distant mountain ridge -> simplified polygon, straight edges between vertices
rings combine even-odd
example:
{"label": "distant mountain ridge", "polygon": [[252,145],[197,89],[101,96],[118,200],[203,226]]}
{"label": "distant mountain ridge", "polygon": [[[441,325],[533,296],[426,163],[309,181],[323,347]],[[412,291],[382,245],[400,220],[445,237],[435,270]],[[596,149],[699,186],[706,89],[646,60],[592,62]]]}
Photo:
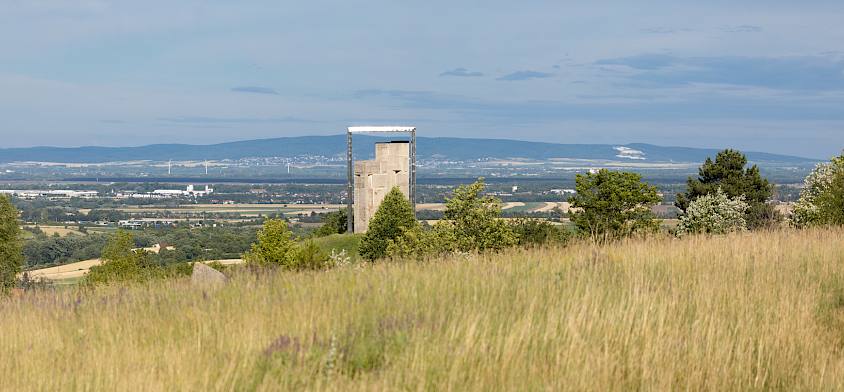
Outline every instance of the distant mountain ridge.
{"label": "distant mountain ridge", "polygon": [[[346,146],[346,135],[307,136],[239,141],[207,145],[161,144],[133,147],[40,147],[0,149],[0,163],[23,162],[100,163],[144,160],[155,161],[175,160],[182,161],[237,159],[257,157],[290,157],[308,155],[335,156],[345,156]],[[718,150],[686,147],[668,147],[637,143],[620,145],[602,144],[563,144],[500,139],[482,139],[435,137],[417,137],[417,154],[420,159],[436,157],[449,160],[508,159],[548,160],[553,158],[661,163],[666,162],[699,162],[716,154]],[[749,160],[762,163],[791,163],[796,164],[817,162],[813,159],[760,152],[745,152]],[[377,136],[355,135],[355,158],[365,158],[372,155],[371,143],[386,140]]]}

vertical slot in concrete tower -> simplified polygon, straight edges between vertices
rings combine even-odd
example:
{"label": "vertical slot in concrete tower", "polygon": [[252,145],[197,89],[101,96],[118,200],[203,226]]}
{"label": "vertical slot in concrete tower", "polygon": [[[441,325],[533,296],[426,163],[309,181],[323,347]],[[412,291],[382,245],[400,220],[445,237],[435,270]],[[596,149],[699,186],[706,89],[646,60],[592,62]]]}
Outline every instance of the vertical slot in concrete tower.
{"label": "vertical slot in concrete tower", "polygon": [[[408,197],[415,211],[416,160],[415,155],[415,127],[381,127],[349,127],[348,132],[348,147],[347,151],[348,179],[347,211],[349,216],[349,224],[348,231],[356,233],[365,233],[370,221],[380,206],[385,197],[394,187],[398,187],[404,195]],[[352,133],[381,133],[410,133],[410,140],[380,142],[375,144],[375,159],[354,162],[352,152]]]}
{"label": "vertical slot in concrete tower", "polygon": [[405,196],[409,196],[409,173],[410,143],[406,141],[392,141],[375,144],[375,159],[354,162],[354,224],[355,232],[361,233],[366,231],[370,220],[387,194],[395,187],[399,188]]}

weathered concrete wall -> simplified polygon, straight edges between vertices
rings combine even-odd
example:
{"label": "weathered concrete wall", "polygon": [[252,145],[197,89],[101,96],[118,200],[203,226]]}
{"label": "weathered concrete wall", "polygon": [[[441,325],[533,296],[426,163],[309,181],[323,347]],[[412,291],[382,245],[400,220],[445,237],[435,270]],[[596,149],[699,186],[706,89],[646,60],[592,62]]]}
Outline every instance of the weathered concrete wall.
{"label": "weathered concrete wall", "polygon": [[366,231],[370,220],[377,210],[386,195],[392,188],[397,186],[405,195],[409,195],[409,156],[410,152],[409,143],[405,142],[387,142],[375,144],[375,160],[356,161],[354,167],[355,194],[354,205],[354,228],[356,233],[362,233]]}

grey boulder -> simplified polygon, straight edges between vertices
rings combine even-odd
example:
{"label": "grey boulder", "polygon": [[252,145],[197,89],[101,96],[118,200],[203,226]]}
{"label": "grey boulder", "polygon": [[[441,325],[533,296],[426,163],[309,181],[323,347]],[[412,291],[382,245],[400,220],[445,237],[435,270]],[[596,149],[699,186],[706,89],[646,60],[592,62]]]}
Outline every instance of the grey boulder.
{"label": "grey boulder", "polygon": [[220,285],[226,283],[228,279],[224,274],[202,263],[197,262],[193,264],[193,270],[191,276],[191,282],[195,285]]}

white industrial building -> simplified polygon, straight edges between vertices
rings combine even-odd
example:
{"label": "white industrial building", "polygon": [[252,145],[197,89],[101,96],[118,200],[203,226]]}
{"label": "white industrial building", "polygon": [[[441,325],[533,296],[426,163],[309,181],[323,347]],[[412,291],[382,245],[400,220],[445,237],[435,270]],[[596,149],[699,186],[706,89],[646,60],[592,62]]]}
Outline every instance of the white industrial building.
{"label": "white industrial building", "polygon": [[94,191],[59,190],[0,190],[0,194],[6,194],[25,199],[46,198],[93,198],[98,196],[100,192]]}
{"label": "white industrial building", "polygon": [[134,193],[128,192],[115,194],[115,198],[120,199],[128,198],[141,199],[161,199],[183,197],[202,197],[207,196],[213,193],[214,189],[206,185],[203,190],[199,190],[193,185],[188,185],[185,190],[158,189],[148,193]]}
{"label": "white industrial building", "polygon": [[194,185],[188,185],[184,191],[180,190],[156,190],[152,192],[152,194],[164,196],[179,197],[179,196],[186,197],[200,197],[209,195],[215,191],[207,185],[205,186],[204,190],[196,190]]}

